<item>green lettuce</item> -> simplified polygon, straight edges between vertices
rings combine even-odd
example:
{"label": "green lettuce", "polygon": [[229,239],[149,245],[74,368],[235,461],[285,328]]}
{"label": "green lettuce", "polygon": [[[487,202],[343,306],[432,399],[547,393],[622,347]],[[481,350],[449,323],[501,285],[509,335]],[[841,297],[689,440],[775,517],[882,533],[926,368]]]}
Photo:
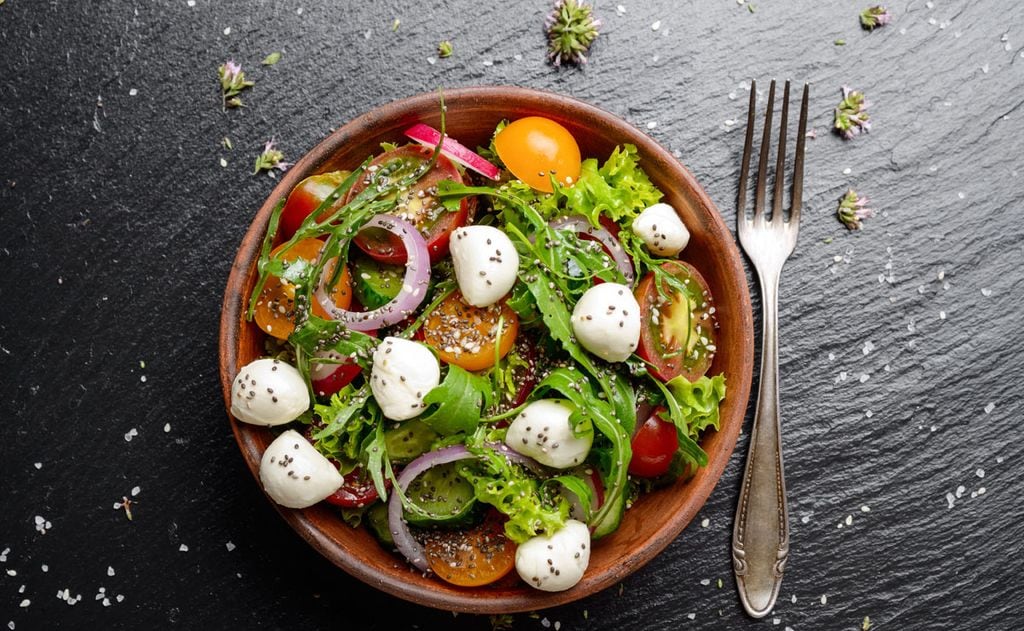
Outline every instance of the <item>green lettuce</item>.
{"label": "green lettuce", "polygon": [[724,373],[711,378],[705,375],[693,383],[681,375],[669,381],[666,385],[680,409],[688,427],[689,435],[696,439],[703,430],[710,426],[717,430],[720,424],[719,409],[719,403],[725,398],[726,390]]}

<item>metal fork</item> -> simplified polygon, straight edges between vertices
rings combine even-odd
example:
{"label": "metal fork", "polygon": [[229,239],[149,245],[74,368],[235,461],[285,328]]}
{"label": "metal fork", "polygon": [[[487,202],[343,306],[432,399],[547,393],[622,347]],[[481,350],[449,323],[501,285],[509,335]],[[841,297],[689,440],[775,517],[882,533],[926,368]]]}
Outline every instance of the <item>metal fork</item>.
{"label": "metal fork", "polygon": [[794,249],[797,239],[802,198],[804,152],[808,111],[809,85],[804,85],[792,180],[792,198],[788,220],[784,217],[783,206],[787,124],[790,82],[786,81],[784,89],[771,213],[770,219],[765,212],[765,192],[776,82],[772,80],[768,96],[756,184],[753,217],[746,217],[745,206],[756,110],[756,83],[752,81],[737,204],[739,241],[757,271],[763,300],[763,334],[759,393],[747,460],[734,525],[732,553],[734,569],[740,598],[747,613],[756,618],[764,617],[771,611],[777,598],[789,552],[789,527],[782,459],[778,383],[778,285],[783,265]]}

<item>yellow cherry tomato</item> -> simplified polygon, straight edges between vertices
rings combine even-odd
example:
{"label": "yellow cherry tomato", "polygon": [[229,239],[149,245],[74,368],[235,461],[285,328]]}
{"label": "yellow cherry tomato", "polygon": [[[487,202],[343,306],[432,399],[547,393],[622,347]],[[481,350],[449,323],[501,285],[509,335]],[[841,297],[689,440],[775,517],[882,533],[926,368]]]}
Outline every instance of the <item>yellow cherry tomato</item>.
{"label": "yellow cherry tomato", "polygon": [[581,159],[579,146],[569,131],[559,123],[543,117],[532,116],[516,120],[509,124],[495,136],[494,145],[498,156],[513,175],[535,189],[545,192],[552,192],[551,177],[552,172],[560,185],[572,185],[580,176]]}

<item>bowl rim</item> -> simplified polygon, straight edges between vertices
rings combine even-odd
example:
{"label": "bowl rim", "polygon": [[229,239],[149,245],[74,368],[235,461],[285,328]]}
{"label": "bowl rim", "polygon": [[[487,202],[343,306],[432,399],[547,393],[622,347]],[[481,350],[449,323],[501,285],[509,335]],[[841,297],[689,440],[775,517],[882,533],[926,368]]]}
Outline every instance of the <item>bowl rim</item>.
{"label": "bowl rim", "polygon": [[[319,531],[301,510],[286,509],[270,501],[285,521],[320,554],[355,578],[389,594],[419,604],[446,610],[483,614],[510,613],[542,609],[578,600],[603,590],[646,564],[668,546],[682,531],[706,503],[730,459],[742,427],[750,393],[754,355],[753,318],[750,296],[741,254],[716,205],[686,167],[655,140],[619,116],[578,99],[545,90],[501,85],[445,89],[443,93],[447,105],[504,99],[531,105],[539,109],[581,113],[616,126],[625,125],[637,133],[631,140],[641,155],[652,157],[671,167],[697,202],[695,210],[707,216],[707,228],[713,242],[724,244],[725,277],[743,280],[737,284],[741,332],[739,361],[742,371],[729,381],[729,398],[734,400],[731,417],[722,419],[719,445],[700,475],[689,481],[695,499],[665,520],[639,552],[598,577],[585,577],[579,586],[558,593],[532,590],[529,599],[517,595],[482,598],[470,590],[454,594],[429,589],[414,583],[383,576],[359,562],[350,553]],[[329,160],[347,140],[371,133],[377,122],[399,117],[404,113],[437,106],[438,92],[424,92],[376,106],[338,128],[297,161],[278,182],[263,203],[247,229],[232,264],[225,289],[219,332],[219,371],[227,416],[239,449],[258,484],[262,448],[230,414],[231,385],[238,367],[239,326],[247,301],[243,293],[249,272],[257,261],[262,238],[275,204],[305,177]]]}

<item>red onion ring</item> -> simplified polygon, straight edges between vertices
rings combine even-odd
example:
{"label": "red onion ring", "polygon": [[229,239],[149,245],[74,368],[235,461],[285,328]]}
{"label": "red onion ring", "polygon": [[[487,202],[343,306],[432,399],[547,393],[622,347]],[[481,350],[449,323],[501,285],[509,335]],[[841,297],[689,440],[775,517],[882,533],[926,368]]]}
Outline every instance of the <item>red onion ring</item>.
{"label": "red onion ring", "polygon": [[[492,180],[499,180],[500,169],[493,164],[455,140],[445,135],[441,148],[441,153],[456,162]],[[422,145],[433,148],[441,141],[441,132],[423,123],[418,123],[402,132],[410,139]]]}
{"label": "red onion ring", "polygon": [[593,227],[585,218],[578,216],[571,216],[555,220],[550,225],[556,229],[569,228],[574,230],[579,234],[592,237],[601,243],[627,281],[631,285],[635,279],[635,272],[631,261],[619,242],[612,234],[602,227]]}
{"label": "red onion ring", "polygon": [[[431,571],[423,546],[413,537],[403,516],[403,506],[399,492],[395,490],[389,499],[388,508],[388,524],[396,547],[414,567],[423,572]],[[425,471],[434,466],[476,457],[463,445],[459,444],[429,452],[417,458],[407,465],[398,477],[397,482],[402,492],[406,491],[413,480]]]}
{"label": "red onion ring", "polygon": [[323,289],[325,269],[315,293],[318,302],[331,317],[342,322],[351,329],[364,332],[392,325],[404,319],[414,311],[424,300],[430,276],[430,266],[429,255],[424,238],[413,225],[393,215],[382,214],[376,216],[366,223],[363,228],[381,228],[397,236],[402,242],[408,256],[402,289],[393,300],[375,310],[364,312],[350,311],[338,308],[330,294]]}
{"label": "red onion ring", "polygon": [[[392,493],[388,501],[388,523],[396,547],[412,565],[421,571],[426,572],[430,571],[424,548],[413,536],[403,516],[403,505],[398,491]],[[457,444],[424,454],[409,463],[398,476],[397,482],[402,492],[406,491],[413,480],[427,470],[435,466],[477,457],[462,444]],[[518,453],[501,443],[486,443],[487,447],[506,457],[510,461],[535,470],[542,466],[531,458]]]}

